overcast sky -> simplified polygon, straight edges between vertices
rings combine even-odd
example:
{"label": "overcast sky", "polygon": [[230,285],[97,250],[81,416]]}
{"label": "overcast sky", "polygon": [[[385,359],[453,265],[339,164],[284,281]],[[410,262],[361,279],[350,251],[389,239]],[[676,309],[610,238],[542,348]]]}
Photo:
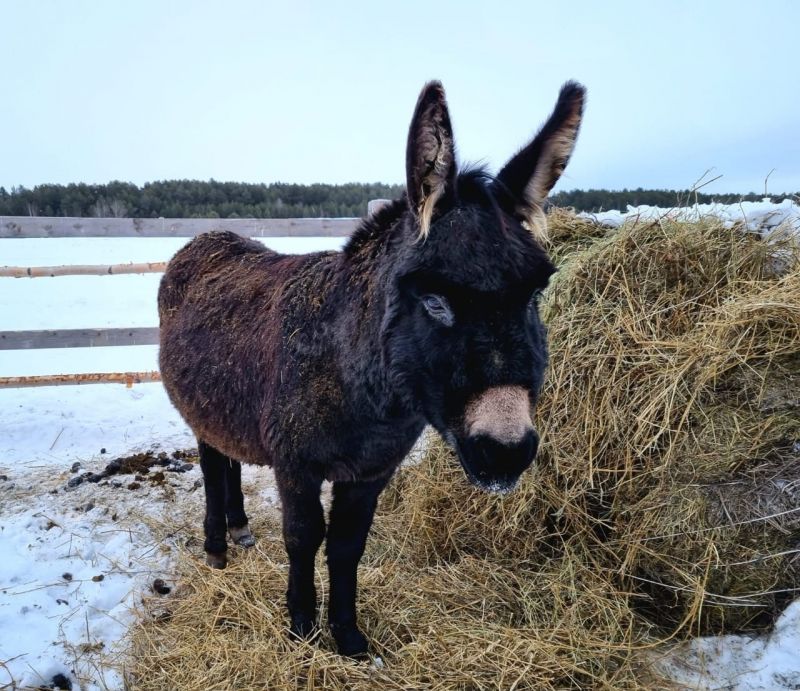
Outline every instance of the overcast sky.
{"label": "overcast sky", "polygon": [[531,136],[550,111],[561,83],[573,77],[588,86],[589,100],[575,155],[558,188],[688,187],[708,169],[723,178],[706,189],[714,191],[762,191],[767,174],[771,192],[800,191],[800,1],[583,2],[398,0],[392,3],[360,2],[150,1],[0,0],[2,75],[0,82],[0,186],[82,182],[132,181],[183,178],[263,182],[403,182],[405,136],[419,89],[428,79],[441,78],[447,92],[461,161],[485,161],[495,170]]}

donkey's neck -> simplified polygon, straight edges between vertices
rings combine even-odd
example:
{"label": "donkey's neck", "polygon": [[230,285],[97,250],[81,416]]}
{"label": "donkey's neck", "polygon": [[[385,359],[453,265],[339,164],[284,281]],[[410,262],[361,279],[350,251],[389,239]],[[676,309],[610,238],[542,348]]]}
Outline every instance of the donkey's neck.
{"label": "donkey's neck", "polygon": [[363,222],[340,255],[341,267],[337,274],[337,293],[347,309],[337,310],[336,327],[333,331],[338,341],[336,351],[345,385],[355,398],[370,406],[376,414],[387,417],[414,417],[415,413],[404,401],[403,393],[392,380],[383,351],[382,334],[388,308],[394,289],[391,285],[394,279],[395,247],[406,230],[402,213],[396,213],[406,208],[404,201],[391,204],[390,208]]}

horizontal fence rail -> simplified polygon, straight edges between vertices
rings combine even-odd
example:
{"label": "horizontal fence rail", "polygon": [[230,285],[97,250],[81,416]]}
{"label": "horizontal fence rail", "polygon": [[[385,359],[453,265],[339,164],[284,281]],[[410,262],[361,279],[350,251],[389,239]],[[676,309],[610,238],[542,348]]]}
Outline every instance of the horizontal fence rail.
{"label": "horizontal fence rail", "polygon": [[135,383],[161,382],[160,372],[155,371],[145,372],[101,373],[21,376],[9,377],[0,377],[0,388],[23,388],[43,386],[78,385],[85,384],[118,383],[125,384],[129,389]]}
{"label": "horizontal fence rail", "polygon": [[159,344],[159,327],[135,327],[128,328],[80,329],[13,331],[0,331],[0,350],[10,350],[56,348],[70,348],[110,346],[150,345]]}
{"label": "horizontal fence rail", "polygon": [[27,267],[17,266],[0,266],[0,277],[11,277],[15,278],[30,277],[51,277],[73,275],[104,275],[164,273],[168,262],[147,262],[145,263],[126,263],[110,265],[68,265]]}
{"label": "horizontal fence rail", "polygon": [[18,217],[0,216],[0,238],[52,238],[75,237],[192,237],[213,230],[227,230],[248,237],[348,237],[356,228],[361,219],[354,218],[239,219],[105,218],[77,217]]}
{"label": "horizontal fence rail", "polygon": [[[244,219],[178,219],[27,217],[0,216],[0,239],[49,238],[126,238],[193,237],[212,230],[228,230],[246,237],[345,237],[351,235],[362,219],[354,218]],[[96,328],[16,331],[0,331],[0,350],[97,347],[103,346],[156,345],[159,341],[159,327],[132,327],[128,328]],[[0,266],[0,277],[48,277],[72,275],[103,275],[157,273],[165,271],[167,262],[148,262],[106,265]],[[63,374],[0,377],[0,388],[12,388],[118,382],[131,387],[133,383],[161,381],[160,373],[140,372]],[[369,201],[367,214],[372,215],[390,201],[380,199]]]}

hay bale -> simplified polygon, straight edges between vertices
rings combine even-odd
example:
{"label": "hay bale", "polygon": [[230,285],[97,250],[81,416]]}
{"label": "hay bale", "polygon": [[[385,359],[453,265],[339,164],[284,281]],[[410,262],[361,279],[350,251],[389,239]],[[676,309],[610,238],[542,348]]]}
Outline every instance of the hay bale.
{"label": "hay bale", "polygon": [[[451,452],[439,440],[431,443],[422,462],[403,468],[384,494],[361,568],[360,608],[363,626],[383,661],[383,667],[349,661],[332,654],[327,633],[311,644],[288,641],[284,604],[286,561],[277,523],[257,523],[258,548],[236,556],[224,573],[206,569],[197,553],[180,559],[183,585],[164,616],[163,599],[146,607],[132,638],[131,687],[138,689],[187,688],[476,689],[652,688],[652,679],[645,683],[634,652],[673,635],[761,629],[800,586],[798,573],[800,344],[800,250],[790,238],[769,241],[708,218],[696,223],[664,221],[606,230],[566,214],[551,216],[552,237],[562,240],[562,267],[544,301],[545,318],[551,325],[551,369],[537,416],[543,439],[540,459],[515,492],[505,497],[487,495],[469,486]],[[318,571],[322,611],[326,606],[325,564],[320,556]]]}
{"label": "hay bale", "polygon": [[[800,504],[800,458],[791,462],[764,463],[715,482],[675,487],[654,493],[652,518],[647,527],[655,531],[639,554],[632,577],[637,591],[649,597],[642,610],[665,631],[683,627],[694,634],[752,631],[768,628],[796,594],[800,581],[800,562],[798,558],[800,519],[797,509]],[[658,505],[670,507],[669,511],[659,510]]]}
{"label": "hay bale", "polygon": [[[586,513],[571,530],[581,530],[580,523],[594,521],[611,567],[616,559],[621,580],[644,597],[640,605],[666,632],[716,633],[763,628],[798,590],[798,441],[800,437],[800,280],[798,244],[788,236],[770,241],[710,218],[694,224],[670,221],[625,226],[573,258],[556,279],[548,306],[553,367],[541,411],[547,442],[544,450],[571,493],[568,500]],[[775,274],[775,257],[780,257],[783,272]]]}
{"label": "hay bale", "polygon": [[587,249],[597,240],[612,232],[609,228],[589,218],[578,216],[573,210],[556,207],[552,207],[547,211],[548,234],[549,244],[548,249],[556,262],[562,262],[572,254]]}

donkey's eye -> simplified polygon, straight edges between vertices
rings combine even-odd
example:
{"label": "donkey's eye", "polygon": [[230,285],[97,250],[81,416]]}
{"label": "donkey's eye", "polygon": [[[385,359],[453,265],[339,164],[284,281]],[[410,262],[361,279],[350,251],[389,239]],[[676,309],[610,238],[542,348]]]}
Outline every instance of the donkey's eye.
{"label": "donkey's eye", "polygon": [[422,296],[421,300],[423,305],[430,316],[444,325],[449,327],[453,325],[455,321],[454,314],[447,301],[443,296],[435,294],[427,294]]}
{"label": "donkey's eye", "polygon": [[529,303],[530,306],[538,307],[541,300],[543,294],[543,290],[537,288],[532,294]]}

